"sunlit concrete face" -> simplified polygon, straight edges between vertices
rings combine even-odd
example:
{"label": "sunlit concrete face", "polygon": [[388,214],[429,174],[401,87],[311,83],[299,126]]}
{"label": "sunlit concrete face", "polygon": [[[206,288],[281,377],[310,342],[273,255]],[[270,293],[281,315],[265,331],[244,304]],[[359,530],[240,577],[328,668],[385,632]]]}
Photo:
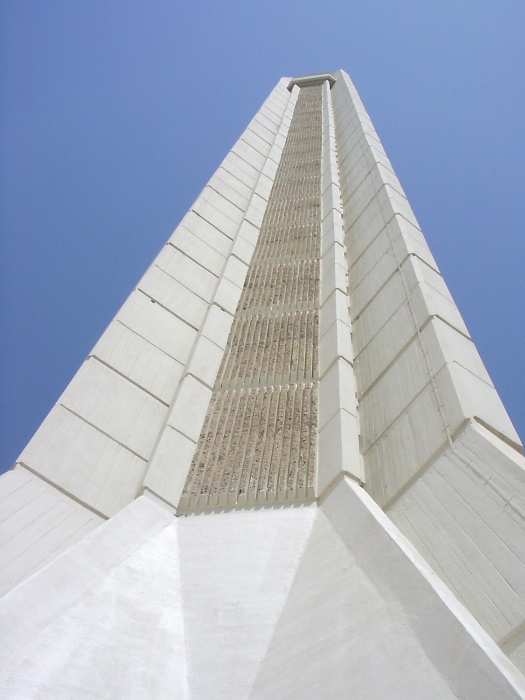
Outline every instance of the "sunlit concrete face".
{"label": "sunlit concrete face", "polygon": [[4,640],[0,686],[4,697],[204,697],[525,698],[525,684],[516,666],[525,668],[525,467],[521,445],[442,278],[368,116],[347,74],[338,72],[282,78],[124,304],[9,474],[0,478],[1,541],[0,622]]}

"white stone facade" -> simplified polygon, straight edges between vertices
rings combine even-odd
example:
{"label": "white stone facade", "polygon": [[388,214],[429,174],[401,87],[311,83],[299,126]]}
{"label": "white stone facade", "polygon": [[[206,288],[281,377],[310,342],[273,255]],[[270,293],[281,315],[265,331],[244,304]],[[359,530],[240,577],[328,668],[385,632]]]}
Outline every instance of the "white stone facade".
{"label": "white stone facade", "polygon": [[[525,698],[525,590],[525,465],[521,445],[443,280],[362,103],[346,73],[282,78],[131,294],[20,457],[14,469],[0,479],[0,621],[4,642],[0,654],[0,695],[7,698],[350,698]],[[288,176],[284,161],[301,91],[318,86],[320,131],[317,198],[307,211],[319,232],[318,252],[305,263],[291,251],[290,269],[319,269],[318,299],[310,300],[317,321],[312,337],[315,367],[310,377],[291,372],[286,380],[302,394],[314,385],[314,485],[260,489],[181,497],[203,436],[221,367],[231,349],[236,320],[245,313],[243,291],[261,257],[259,244],[269,229],[271,188]],[[300,400],[294,399],[290,421],[299,416]],[[265,392],[284,390],[266,379]],[[277,414],[274,441],[284,430]]]}

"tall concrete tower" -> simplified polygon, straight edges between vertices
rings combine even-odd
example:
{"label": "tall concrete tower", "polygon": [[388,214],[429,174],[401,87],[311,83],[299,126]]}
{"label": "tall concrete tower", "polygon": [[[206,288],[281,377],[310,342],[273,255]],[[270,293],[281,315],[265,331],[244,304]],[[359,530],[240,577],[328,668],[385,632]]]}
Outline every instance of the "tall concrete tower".
{"label": "tall concrete tower", "polygon": [[341,71],[281,79],[109,326],[13,468],[0,481],[1,533],[1,696],[7,698],[183,698],[188,700],[254,698],[468,699],[525,697],[525,580],[525,467],[521,445],[434,261],[378,137],[347,74]]}

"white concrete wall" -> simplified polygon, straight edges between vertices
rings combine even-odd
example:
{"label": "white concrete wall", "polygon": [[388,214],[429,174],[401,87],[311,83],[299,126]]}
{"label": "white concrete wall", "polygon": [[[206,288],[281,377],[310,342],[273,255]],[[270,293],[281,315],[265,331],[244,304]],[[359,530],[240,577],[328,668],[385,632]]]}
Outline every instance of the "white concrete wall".
{"label": "white concrete wall", "polygon": [[98,514],[85,507],[43,480],[38,476],[20,466],[2,476],[0,494],[0,595],[10,589],[29,574],[53,559],[62,551],[86,535],[106,520]]}
{"label": "white concrete wall", "polygon": [[525,697],[524,681],[497,647],[438,580],[415,551],[355,481],[342,478],[320,507],[262,508],[177,518],[144,495],[0,600],[0,696],[12,698],[172,698],[232,700],[239,698],[387,698],[409,700],[452,698],[501,699]]}
{"label": "white concrete wall", "polygon": [[343,470],[361,482],[365,479],[359,448],[359,427],[357,413],[355,380],[353,368],[353,355],[349,311],[347,271],[338,162],[331,93],[328,82],[323,84],[323,119],[321,219],[322,223],[319,362],[319,441],[317,493],[320,494]]}
{"label": "white concrete wall", "polygon": [[467,606],[484,628],[518,658],[523,640],[525,563],[523,502],[525,481],[519,440],[425,242],[412,211],[351,81],[340,71],[333,93],[348,270],[350,302],[362,451],[365,461],[367,490],[401,528],[454,593]]}
{"label": "white concrete wall", "polygon": [[519,439],[485,370],[452,299],[427,247],[416,220],[354,87],[345,73],[337,72],[338,79],[332,90],[349,276],[349,289],[361,431],[369,491],[380,504],[387,503],[416,471],[436,454],[465,420],[476,416],[513,444],[519,444]]}

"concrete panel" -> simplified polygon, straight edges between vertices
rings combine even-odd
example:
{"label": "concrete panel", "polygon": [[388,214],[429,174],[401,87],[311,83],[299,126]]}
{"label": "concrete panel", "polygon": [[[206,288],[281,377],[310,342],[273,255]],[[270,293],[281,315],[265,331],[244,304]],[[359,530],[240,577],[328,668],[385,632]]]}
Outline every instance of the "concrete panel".
{"label": "concrete panel", "polygon": [[186,478],[189,471],[196,446],[195,442],[167,425],[162,432],[158,443],[150,460],[147,473],[143,483],[144,488],[148,489],[176,508],[179,502]]}
{"label": "concrete panel", "polygon": [[436,384],[446,406],[448,418],[452,426],[458,426],[465,417],[478,417],[494,431],[508,440],[514,445],[521,446],[521,442],[494,387],[488,384],[458,364],[452,363],[446,365],[436,376]]}
{"label": "concrete panel", "polygon": [[[195,344],[192,355],[185,369],[185,373],[194,377],[211,389],[214,385],[221,362],[223,357],[224,349],[220,347],[203,335],[201,335]],[[206,324],[204,324],[203,331],[206,330]]]}
{"label": "concrete panel", "polygon": [[344,409],[340,409],[319,432],[319,472],[316,492],[319,496],[329,484],[343,471],[354,476],[360,482],[364,481],[364,472],[359,449],[359,425],[356,417]]}
{"label": "concrete panel", "polygon": [[185,601],[184,618],[190,682],[192,697],[222,700],[253,697],[251,690],[292,584],[293,578],[316,514],[316,508],[269,509],[247,512],[236,512],[178,519],[183,597]]}
{"label": "concrete panel", "polygon": [[224,264],[225,256],[205,240],[203,240],[192,231],[188,230],[185,226],[180,225],[175,231],[169,240],[169,243],[209,271],[216,276],[220,275]]}
{"label": "concrete panel", "polygon": [[241,209],[210,187],[205,187],[202,193],[192,207],[192,211],[197,214],[218,229],[230,239],[234,238],[244,214]]}
{"label": "concrete panel", "polygon": [[140,291],[159,303],[169,311],[194,328],[198,329],[204,317],[207,307],[207,303],[168,274],[156,266],[152,266],[138,284]]}
{"label": "concrete panel", "polygon": [[197,334],[196,330],[161,306],[152,302],[146,295],[139,291],[135,291],[128,298],[116,316],[117,320],[173,358],[182,363],[187,361]]}
{"label": "concrete panel", "polygon": [[[436,453],[445,447],[447,436],[436,395],[430,382],[424,389],[406,408],[364,455],[366,474],[366,489],[379,504],[383,505],[392,499]],[[362,435],[366,435],[363,426]]]}
{"label": "concrete panel", "polygon": [[202,325],[201,330],[202,335],[224,350],[226,346],[228,338],[233,321],[233,316],[223,309],[213,303],[209,308],[205,319]]}
{"label": "concrete panel", "polygon": [[232,226],[226,221],[223,226],[217,222],[217,226],[204,219],[194,211],[190,210],[183,218],[180,225],[190,231],[201,240],[213,248],[224,257],[228,256],[231,246],[231,242],[238,230],[238,226]]}
{"label": "concrete panel", "polygon": [[424,652],[410,625],[406,623],[399,605],[393,609],[356,562],[353,554],[322,510],[318,515],[299,563],[287,598],[261,665],[250,698],[348,698],[366,700],[373,698],[399,699],[448,698],[457,697]]}
{"label": "concrete panel", "polygon": [[[329,517],[353,556],[356,566],[360,568],[382,599],[388,611],[381,619],[390,620],[397,619],[404,634],[408,633],[417,639],[417,647],[427,655],[431,663],[449,686],[453,698],[520,698],[525,692],[525,683],[523,678],[469,613],[437,578],[421,557],[368,495],[349,479],[344,479],[322,505],[323,512]],[[431,686],[422,696],[417,693],[413,697],[448,697]],[[388,652],[395,653],[398,638]],[[378,633],[374,640],[382,639],[382,634]],[[415,676],[411,670],[408,675],[412,680]],[[398,697],[411,697],[406,693]],[[390,691],[383,697],[391,697]]]}
{"label": "concrete panel", "polygon": [[40,428],[20,456],[19,461],[91,507],[108,516],[114,515],[135,497],[145,470],[145,460],[62,406],[57,405],[52,410]]}
{"label": "concrete panel", "polygon": [[355,380],[352,366],[345,359],[338,359],[330,368],[320,383],[319,392],[319,429],[322,429],[337,412],[341,408],[353,415],[357,417]]}
{"label": "concrete panel", "polygon": [[229,173],[221,167],[214,173],[207,186],[214,190],[224,197],[233,204],[243,210],[247,207],[253,189],[245,183]]}
{"label": "concrete panel", "polygon": [[90,355],[99,359],[166,404],[170,402],[183,370],[182,364],[128,328],[118,321],[114,321],[110,324]]}
{"label": "concrete panel", "polygon": [[329,368],[339,356],[350,362],[353,356],[350,329],[348,324],[341,320],[338,320],[332,324],[321,338],[319,342],[319,374],[321,379]]}
{"label": "concrete panel", "polygon": [[184,286],[206,301],[210,301],[217,283],[217,276],[170,244],[166,244],[155,260],[155,265],[161,269]]}
{"label": "concrete panel", "polygon": [[186,671],[177,543],[172,514],[144,498],[65,553],[49,567],[4,598],[0,607],[0,622],[3,638],[10,641],[2,645],[2,664],[0,672],[0,693],[3,697],[96,698],[187,698]]}
{"label": "concrete panel", "polygon": [[211,396],[211,389],[207,387],[190,375],[186,375],[180,383],[174,403],[168,418],[168,425],[177,430],[195,442],[198,440],[206,414]]}
{"label": "concrete panel", "polygon": [[103,518],[71,499],[66,495],[23,468],[18,467],[0,477],[0,595],[14,587],[22,580],[43,566],[67,548],[77,542],[103,522]]}
{"label": "concrete panel", "polygon": [[354,290],[371,274],[378,289],[391,275],[405,260],[408,255],[415,255],[437,271],[439,271],[419,229],[415,227],[400,216],[394,216],[356,260],[350,260],[349,279],[349,289]]}
{"label": "concrete panel", "polygon": [[149,454],[165,416],[167,407],[149,394],[95,359],[91,358],[86,361],[58,401],[68,409],[144,459],[148,459]]}
{"label": "concrete panel", "polygon": [[498,641],[523,624],[525,605],[525,546],[523,516],[525,509],[525,459],[474,421],[455,439],[453,448],[447,449],[388,511],[390,516],[490,634]]}

